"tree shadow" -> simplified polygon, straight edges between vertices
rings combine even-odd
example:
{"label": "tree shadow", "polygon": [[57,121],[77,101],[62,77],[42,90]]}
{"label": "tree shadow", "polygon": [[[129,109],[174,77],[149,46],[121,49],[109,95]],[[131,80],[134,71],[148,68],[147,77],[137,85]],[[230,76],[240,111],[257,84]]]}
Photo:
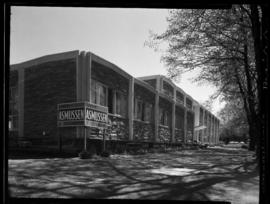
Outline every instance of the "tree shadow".
{"label": "tree shadow", "polygon": [[[216,157],[206,159],[204,164],[198,164],[193,162],[198,158],[191,158],[190,162],[178,159],[178,154],[159,154],[157,155],[148,155],[148,159],[144,156],[137,156],[119,159],[109,158],[101,158],[82,160],[76,158],[48,160],[29,160],[12,165],[9,172],[10,176],[10,188],[12,192],[10,195],[18,197],[39,196],[49,196],[51,194],[57,197],[72,198],[94,198],[98,199],[111,198],[158,199],[167,200],[210,200],[209,194],[214,193],[221,195],[225,193],[225,189],[214,189],[213,185],[229,181],[235,181],[233,185],[238,188],[242,188],[242,183],[248,179],[258,176],[257,170],[253,168],[254,162],[246,159],[244,163],[232,168],[230,165],[236,165],[238,162],[231,162],[228,160],[216,162]],[[165,166],[172,168],[179,167],[192,168],[197,170],[196,174],[184,175],[177,175],[157,174],[149,173],[150,169],[163,167]],[[226,171],[224,172],[213,171],[214,168]],[[194,157],[194,155],[189,155],[189,157]]]}

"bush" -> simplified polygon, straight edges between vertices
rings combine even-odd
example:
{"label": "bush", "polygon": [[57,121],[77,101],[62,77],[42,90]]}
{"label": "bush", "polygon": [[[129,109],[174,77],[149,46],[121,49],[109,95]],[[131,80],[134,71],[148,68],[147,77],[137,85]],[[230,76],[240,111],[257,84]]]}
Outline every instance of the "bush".
{"label": "bush", "polygon": [[87,159],[92,158],[92,154],[86,151],[83,151],[79,153],[79,158],[82,159]]}
{"label": "bush", "polygon": [[245,144],[244,143],[241,147],[241,148],[246,149],[248,149],[248,146]]}
{"label": "bush", "polygon": [[111,154],[107,151],[103,151],[101,154],[102,157],[109,157],[110,155]]}

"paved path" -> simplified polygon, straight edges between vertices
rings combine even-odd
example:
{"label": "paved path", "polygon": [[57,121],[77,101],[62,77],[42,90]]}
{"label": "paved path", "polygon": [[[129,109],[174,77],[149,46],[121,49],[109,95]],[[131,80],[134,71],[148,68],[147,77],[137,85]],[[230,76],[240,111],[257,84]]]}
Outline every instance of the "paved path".
{"label": "paved path", "polygon": [[220,149],[192,150],[188,150],[176,152],[162,153],[156,153],[141,155],[113,155],[109,158],[102,158],[98,157],[85,160],[81,160],[77,158],[64,158],[9,160],[9,174],[8,178],[11,196],[18,197],[53,198],[84,198],[155,199],[196,200],[230,201],[234,204],[254,204],[258,203],[259,185],[259,176],[254,164],[252,155],[246,150],[236,149]]}

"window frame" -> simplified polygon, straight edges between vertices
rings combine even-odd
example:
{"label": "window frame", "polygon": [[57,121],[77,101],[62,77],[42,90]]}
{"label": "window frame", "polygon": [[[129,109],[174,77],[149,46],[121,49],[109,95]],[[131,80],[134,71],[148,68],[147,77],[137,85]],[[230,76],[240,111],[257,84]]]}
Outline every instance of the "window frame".
{"label": "window frame", "polygon": [[[143,118],[144,111],[143,100],[136,98],[135,97],[135,101],[134,106],[135,104],[134,109],[134,118],[135,120],[144,121]],[[139,102],[141,105],[141,112],[140,110],[141,114],[140,112],[141,117],[139,119],[138,114],[138,106]]]}
{"label": "window frame", "polygon": [[[126,98],[126,95],[123,93],[119,91],[115,90],[114,92],[115,96],[115,112],[112,114],[120,116],[124,118],[127,118],[128,112],[127,110],[128,106],[128,100],[125,100],[125,112],[124,114],[120,113],[122,112],[121,106],[123,105],[122,102],[124,100],[121,100]],[[120,103],[120,108],[118,113],[118,111],[118,103]],[[120,97],[118,98],[117,96],[119,93]]]}
{"label": "window frame", "polygon": [[165,110],[166,109],[160,107],[159,112],[160,117],[159,115],[159,121],[160,125],[164,126],[169,127],[169,112]]}
{"label": "window frame", "polygon": [[[90,102],[94,104],[106,107],[108,107],[108,86],[94,79],[91,79],[90,97]],[[100,100],[101,102],[101,87],[104,87],[106,91],[105,101],[105,105],[101,105]],[[95,97],[96,103],[91,100],[93,100],[92,97],[92,82],[96,83],[95,84],[95,95],[96,93]],[[97,88],[98,86],[98,90],[97,92]]]}
{"label": "window frame", "polygon": [[[144,111],[143,109],[144,114],[143,121],[151,123],[153,123],[154,119],[153,114],[153,106],[154,108],[153,104],[152,104],[148,102],[144,102]],[[146,116],[148,115],[147,112],[147,111],[148,107],[150,110],[150,116]]]}

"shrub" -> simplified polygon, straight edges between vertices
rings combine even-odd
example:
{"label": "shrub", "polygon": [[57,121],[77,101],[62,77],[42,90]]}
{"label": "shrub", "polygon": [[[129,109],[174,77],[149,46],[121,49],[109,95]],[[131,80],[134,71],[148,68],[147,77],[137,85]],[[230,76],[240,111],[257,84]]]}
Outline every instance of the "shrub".
{"label": "shrub", "polygon": [[248,146],[245,144],[244,143],[241,147],[241,148],[246,149],[248,149]]}

